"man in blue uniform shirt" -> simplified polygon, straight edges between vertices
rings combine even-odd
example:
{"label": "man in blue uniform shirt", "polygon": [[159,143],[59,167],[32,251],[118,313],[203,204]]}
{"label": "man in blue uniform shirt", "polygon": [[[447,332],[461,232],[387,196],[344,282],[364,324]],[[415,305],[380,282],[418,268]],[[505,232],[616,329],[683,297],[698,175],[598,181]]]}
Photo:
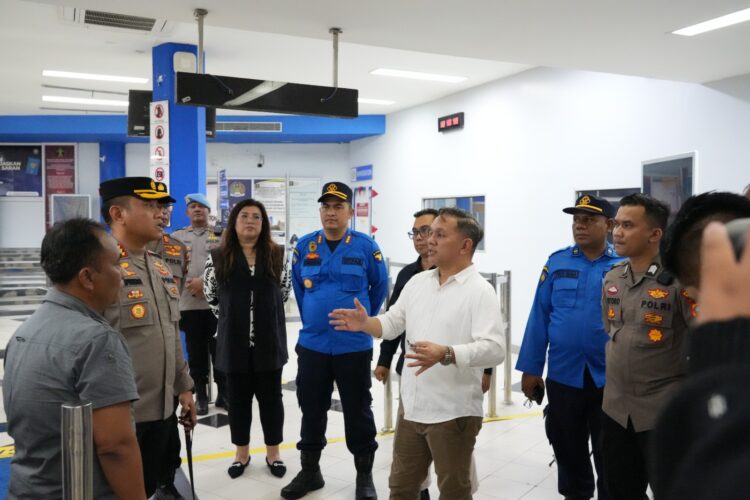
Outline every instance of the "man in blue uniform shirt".
{"label": "man in blue uniform shirt", "polygon": [[568,500],[590,499],[594,494],[594,478],[589,453],[588,441],[590,436],[598,478],[597,485],[599,500],[608,499],[603,480],[600,437],[602,396],[605,379],[605,344],[609,340],[602,323],[601,302],[603,276],[621,259],[607,241],[607,234],[611,231],[614,208],[605,200],[589,195],[579,197],[574,207],[564,208],[564,212],[573,215],[573,233],[575,244],[552,254],[543,269],[525,332],[516,367],[522,373],[522,390],[527,397],[534,400],[546,388],[542,376],[548,349],[547,391],[548,401],[546,424],[547,435],[554,451],[558,467],[558,491]]}
{"label": "man in blue uniform shirt", "polygon": [[372,339],[368,334],[337,331],[329,324],[328,313],[337,308],[349,308],[356,297],[373,316],[378,312],[387,294],[388,278],[383,257],[376,243],[366,235],[349,229],[349,222],[353,214],[351,189],[343,183],[331,182],[325,185],[319,199],[322,230],[303,236],[294,250],[292,270],[293,285],[302,323],[296,350],[298,357],[297,394],[302,413],[301,438],[296,447],[301,451],[302,470],[280,493],[284,499],[296,499],[324,486],[318,463],[326,441],[325,434],[334,380],[340,394],[344,417],[347,448],[353,454],[357,472],[356,500],[377,499],[371,473],[375,452],[377,448],[375,423],[371,407],[371,364],[373,349]]}

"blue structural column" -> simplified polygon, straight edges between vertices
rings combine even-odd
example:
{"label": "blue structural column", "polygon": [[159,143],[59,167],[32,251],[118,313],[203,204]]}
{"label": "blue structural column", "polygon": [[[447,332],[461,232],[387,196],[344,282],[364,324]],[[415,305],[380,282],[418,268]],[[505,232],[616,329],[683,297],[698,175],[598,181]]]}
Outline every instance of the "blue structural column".
{"label": "blue structural column", "polygon": [[99,175],[100,183],[112,179],[126,176],[125,157],[125,143],[121,142],[101,142],[99,145],[99,160],[100,158]]}
{"label": "blue structural column", "polygon": [[177,201],[172,217],[172,228],[176,229],[189,224],[185,209],[184,198],[186,194],[198,192],[206,194],[206,157],[205,108],[175,104],[176,77],[173,63],[175,52],[186,52],[197,56],[197,46],[187,44],[165,43],[152,48],[153,82],[153,101],[167,100],[169,104],[169,162],[170,166],[169,183],[169,191]]}

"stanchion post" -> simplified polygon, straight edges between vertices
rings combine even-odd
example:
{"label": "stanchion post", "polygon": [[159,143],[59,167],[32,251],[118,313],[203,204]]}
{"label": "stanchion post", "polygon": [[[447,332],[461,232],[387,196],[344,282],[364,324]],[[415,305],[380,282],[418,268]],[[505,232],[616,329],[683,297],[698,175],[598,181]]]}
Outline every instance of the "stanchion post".
{"label": "stanchion post", "polygon": [[512,356],[511,321],[511,270],[504,271],[505,278],[502,285],[502,302],[503,318],[505,322],[505,341],[506,357],[504,365],[504,405],[512,405],[511,389],[512,391],[512,368],[511,364]]}
{"label": "stanchion post", "polygon": [[[492,374],[488,397],[488,417],[493,418],[497,417],[497,375],[498,367],[495,367]],[[498,288],[498,284],[497,273],[492,272],[490,276],[490,283],[497,292]]]}
{"label": "stanchion post", "polygon": [[392,432],[394,429],[393,423],[392,406],[393,399],[392,394],[392,374],[389,374],[385,384],[384,391],[384,426],[382,430],[384,432]]}
{"label": "stanchion post", "polygon": [[63,500],[93,500],[93,446],[92,423],[92,403],[85,403],[80,405],[65,404],[61,405],[61,433]]}

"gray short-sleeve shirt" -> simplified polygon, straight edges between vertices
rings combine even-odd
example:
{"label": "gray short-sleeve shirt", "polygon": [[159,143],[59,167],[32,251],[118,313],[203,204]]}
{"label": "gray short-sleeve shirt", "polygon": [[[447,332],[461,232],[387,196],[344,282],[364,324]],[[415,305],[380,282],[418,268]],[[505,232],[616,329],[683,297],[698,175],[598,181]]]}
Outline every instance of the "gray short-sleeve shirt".
{"label": "gray short-sleeve shirt", "polygon": [[[130,356],[124,337],[107,323],[105,319],[76,298],[53,288],[47,294],[40,308],[19,327],[10,340],[6,349],[3,395],[9,433],[15,442],[15,454],[12,461],[8,498],[62,498],[61,445],[61,404],[67,403],[91,402],[94,410],[120,403],[138,400],[138,395]],[[94,498],[115,498],[109,486],[94,452]]]}

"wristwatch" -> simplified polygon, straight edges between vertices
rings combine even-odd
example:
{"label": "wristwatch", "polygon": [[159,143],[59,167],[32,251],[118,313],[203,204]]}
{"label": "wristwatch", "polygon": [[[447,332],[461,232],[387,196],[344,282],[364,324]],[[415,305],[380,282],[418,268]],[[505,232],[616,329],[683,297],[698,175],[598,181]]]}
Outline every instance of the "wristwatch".
{"label": "wristwatch", "polygon": [[450,346],[446,346],[446,349],[443,357],[440,361],[441,364],[446,366],[452,364],[454,360],[454,355],[453,351]]}

